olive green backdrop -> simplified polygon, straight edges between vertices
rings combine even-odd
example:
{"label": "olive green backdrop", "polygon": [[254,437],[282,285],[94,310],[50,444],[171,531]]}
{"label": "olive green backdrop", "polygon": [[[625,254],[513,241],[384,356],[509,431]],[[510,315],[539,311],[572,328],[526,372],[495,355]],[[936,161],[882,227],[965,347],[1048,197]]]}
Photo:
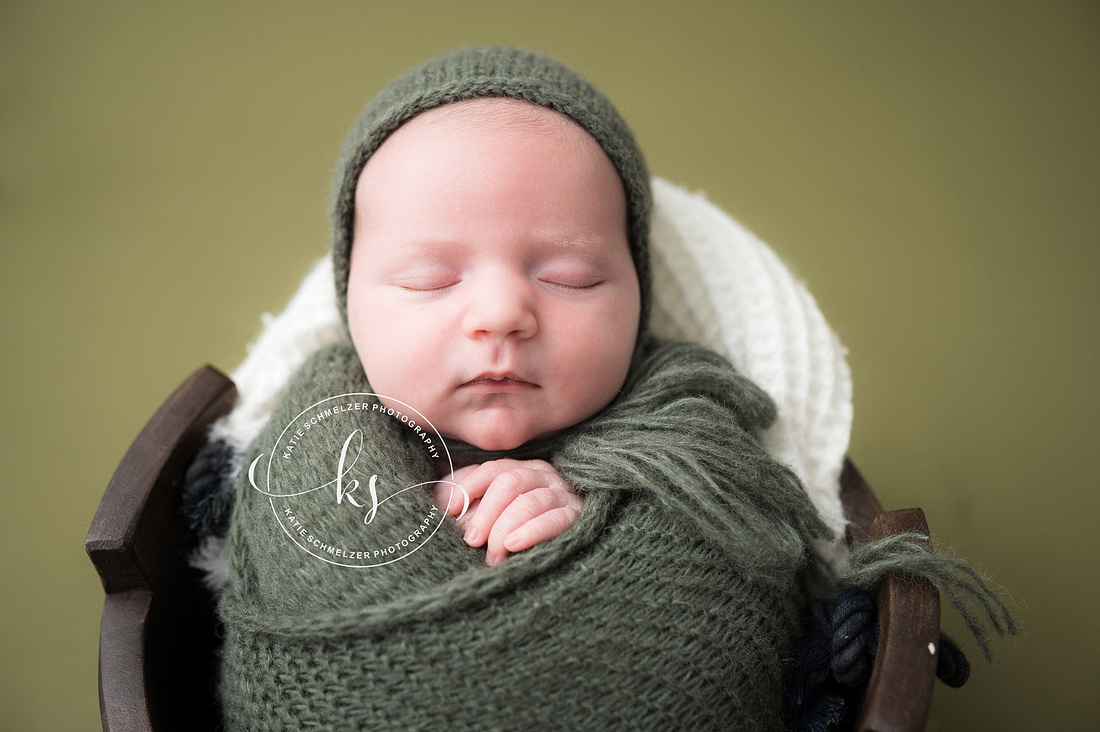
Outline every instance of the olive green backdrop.
{"label": "olive green backdrop", "polygon": [[329,175],[344,133],[368,97],[392,76],[435,53],[463,45],[500,41],[554,53],[605,88],[635,129],[655,173],[707,193],[767,241],[804,278],[851,354],[856,414],[851,453],[888,507],[924,506],[936,533],[1004,584],[1030,634],[1005,644],[993,667],[976,660],[972,683],[961,691],[938,687],[929,729],[1094,729],[1100,722],[1096,682],[1100,483],[1097,478],[1100,342],[1100,11],[1096,3],[687,3],[675,10],[662,3],[395,3],[4,3],[0,4],[0,406],[0,581],[0,729],[89,730],[97,728],[96,653],[102,590],[82,547],[83,536],[114,467],[148,416],[191,370],[207,361],[231,371],[259,329],[261,312],[281,309],[312,261],[326,251]]}

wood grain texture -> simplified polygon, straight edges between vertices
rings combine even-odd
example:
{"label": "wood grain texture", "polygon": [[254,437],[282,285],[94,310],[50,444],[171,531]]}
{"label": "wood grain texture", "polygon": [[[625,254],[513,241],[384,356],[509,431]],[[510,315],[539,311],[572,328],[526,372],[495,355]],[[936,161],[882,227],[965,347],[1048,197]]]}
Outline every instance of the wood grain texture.
{"label": "wood grain texture", "polygon": [[[875,593],[880,633],[879,648],[868,687],[863,696],[858,713],[856,727],[860,732],[906,732],[924,729],[932,699],[939,648],[939,624],[940,612],[938,591],[925,580],[894,573],[887,576],[879,585]],[[848,532],[849,541],[853,546],[895,534],[913,532],[928,536],[929,530],[923,511],[919,508],[885,511],[851,461],[846,461],[842,476],[842,501],[851,523]]]}
{"label": "wood grain texture", "polygon": [[209,365],[195,371],[162,405],[135,439],[110,481],[87,534],[85,547],[107,592],[101,626],[99,671],[101,720],[105,731],[184,730],[214,729],[218,718],[213,693],[216,633],[212,599],[186,558],[195,541],[178,509],[184,474],[212,423],[230,410],[237,394],[233,381]]}

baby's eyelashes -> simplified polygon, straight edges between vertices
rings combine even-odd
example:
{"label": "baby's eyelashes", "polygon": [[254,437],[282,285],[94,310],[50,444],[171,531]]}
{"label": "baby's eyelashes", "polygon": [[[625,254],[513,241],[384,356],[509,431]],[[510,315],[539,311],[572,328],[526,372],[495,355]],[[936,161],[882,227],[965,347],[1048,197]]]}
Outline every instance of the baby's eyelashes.
{"label": "baby's eyelashes", "polygon": [[455,286],[461,282],[461,277],[447,273],[418,275],[403,277],[395,277],[390,280],[390,284],[404,291],[411,292],[439,292]]}
{"label": "baby's eyelashes", "polygon": [[450,264],[441,262],[419,261],[415,259],[402,262],[394,262],[394,266],[381,274],[382,281],[386,284],[408,292],[439,292],[459,284],[463,279],[461,268]]}
{"label": "baby's eyelashes", "polygon": [[450,282],[445,284],[427,286],[397,285],[403,290],[413,292],[435,292],[445,290],[459,283],[456,282]]}
{"label": "baby's eyelashes", "polygon": [[[431,280],[433,281],[397,282],[392,283],[402,291],[417,293],[435,293],[447,290],[461,284],[461,279],[450,279],[445,281]],[[552,288],[563,291],[582,291],[591,290],[602,284],[605,280],[587,281],[572,279],[552,279],[542,278],[538,281]]]}
{"label": "baby's eyelashes", "polygon": [[559,281],[551,279],[541,279],[540,281],[555,288],[566,290],[580,291],[593,289],[599,285],[602,284],[603,280],[594,281],[587,284],[578,284],[577,280],[570,281],[568,280]]}

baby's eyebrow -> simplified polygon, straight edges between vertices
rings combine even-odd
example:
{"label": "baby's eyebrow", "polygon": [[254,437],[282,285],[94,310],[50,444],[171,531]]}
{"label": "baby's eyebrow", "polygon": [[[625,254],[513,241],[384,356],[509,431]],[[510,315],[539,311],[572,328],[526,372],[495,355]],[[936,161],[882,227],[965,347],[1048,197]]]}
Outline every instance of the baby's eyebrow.
{"label": "baby's eyebrow", "polygon": [[[433,257],[446,257],[464,254],[472,248],[472,244],[460,240],[424,238],[426,239],[410,239],[399,246],[408,256],[428,258]],[[592,250],[601,248],[607,244],[607,238],[591,232],[577,231],[558,232],[536,233],[533,237],[534,241],[565,250]]]}
{"label": "baby's eyebrow", "polygon": [[560,232],[546,235],[543,240],[561,249],[592,250],[602,248],[608,244],[608,238],[591,232],[580,231]]}
{"label": "baby's eyebrow", "polygon": [[462,242],[448,239],[414,239],[403,243],[400,248],[410,256],[429,258],[430,257],[447,257],[466,252],[469,247]]}
{"label": "baby's eyebrow", "polygon": [[585,261],[596,262],[603,262],[609,257],[613,256],[617,249],[630,247],[624,234],[621,240],[612,235],[605,235],[594,232],[580,231],[573,232],[560,232],[544,239],[546,243],[544,251],[548,256],[557,257],[579,258]]}

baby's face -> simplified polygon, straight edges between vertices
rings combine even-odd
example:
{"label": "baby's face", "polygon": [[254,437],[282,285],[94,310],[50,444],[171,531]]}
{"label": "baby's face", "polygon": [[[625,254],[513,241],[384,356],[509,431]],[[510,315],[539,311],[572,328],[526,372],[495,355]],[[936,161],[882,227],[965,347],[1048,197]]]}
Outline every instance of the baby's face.
{"label": "baby's face", "polygon": [[348,285],[347,312],[352,339],[374,391],[405,402],[427,416],[443,436],[463,440],[486,450],[510,449],[578,423],[608,405],[623,384],[635,345],[640,309],[639,285],[627,242],[625,194],[614,167],[593,138],[571,120],[548,109],[510,100],[481,99],[434,109],[412,119],[387,139],[369,160],[357,182],[355,227]]}

